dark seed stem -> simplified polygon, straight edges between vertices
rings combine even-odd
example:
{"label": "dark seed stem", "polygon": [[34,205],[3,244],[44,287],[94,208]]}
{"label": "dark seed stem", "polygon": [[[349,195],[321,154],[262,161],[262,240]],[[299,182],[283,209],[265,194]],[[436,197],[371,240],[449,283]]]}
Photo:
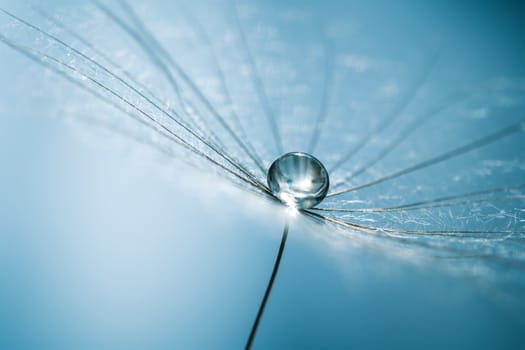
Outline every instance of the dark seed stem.
{"label": "dark seed stem", "polygon": [[284,227],[280,245],[274,265],[272,273],[270,278],[264,295],[257,314],[256,318],[253,325],[247,342],[245,348],[247,350],[251,349],[262,316],[269,297],[277,274],[279,269],[280,264],[285,247],[289,229],[289,224],[287,220]]}

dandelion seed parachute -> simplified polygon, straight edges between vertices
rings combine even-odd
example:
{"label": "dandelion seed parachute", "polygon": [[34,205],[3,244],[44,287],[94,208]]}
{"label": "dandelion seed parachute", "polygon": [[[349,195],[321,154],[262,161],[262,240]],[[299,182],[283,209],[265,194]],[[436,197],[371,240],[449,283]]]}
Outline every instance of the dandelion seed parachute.
{"label": "dandelion seed parachute", "polygon": [[[493,54],[499,53],[499,58],[485,55],[474,45],[460,45],[469,48],[469,52],[462,50],[444,50],[445,60],[464,53],[469,57],[479,57],[481,62],[489,60],[498,66],[498,75],[502,71],[509,77],[499,80],[496,99],[484,95],[478,107],[475,98],[465,102],[464,95],[473,96],[468,92],[482,80],[495,77],[481,66],[469,63],[469,67],[482,73],[470,78],[462,67],[455,68],[451,61],[423,64],[422,74],[418,75],[414,67],[425,60],[416,57],[411,49],[417,48],[418,53],[426,51],[421,44],[431,37],[432,31],[421,27],[404,35],[394,32],[402,18],[389,13],[386,17],[394,19],[396,25],[391,27],[387,23],[374,28],[373,21],[367,21],[366,14],[348,9],[339,13],[355,13],[355,17],[364,23],[363,29],[358,28],[355,37],[345,30],[337,37],[337,24],[332,28],[333,32],[326,39],[334,40],[334,58],[324,60],[321,46],[308,48],[305,41],[315,37],[314,32],[306,35],[281,36],[291,28],[297,28],[297,23],[287,23],[281,32],[278,24],[265,30],[252,18],[254,13],[250,8],[244,8],[240,21],[244,29],[239,29],[234,25],[228,26],[228,33],[221,30],[222,25],[205,22],[204,29],[209,31],[211,45],[203,45],[202,40],[189,40],[196,46],[180,44],[181,39],[170,34],[179,32],[170,26],[184,22],[180,17],[178,22],[168,16],[168,27],[156,24],[158,18],[142,10],[151,6],[133,4],[140,18],[151,31],[176,59],[184,69],[189,69],[188,76],[198,82],[195,87],[201,89],[206,85],[199,82],[214,82],[212,73],[206,73],[205,67],[217,66],[218,75],[227,77],[222,82],[224,93],[214,93],[213,88],[205,92],[213,107],[232,127],[234,134],[230,136],[199,96],[185,89],[182,94],[183,102],[196,107],[198,119],[204,122],[194,122],[178,104],[172,108],[181,112],[181,122],[195,129],[195,135],[191,135],[143,98],[118,82],[91,62],[83,60],[68,49],[57,47],[56,43],[45,40],[28,40],[26,46],[62,60],[103,83],[130,102],[141,108],[185,138],[192,147],[199,151],[202,157],[182,148],[173,148],[173,153],[192,162],[205,172],[216,169],[218,173],[234,178],[236,184],[246,190],[260,191],[266,185],[257,177],[248,176],[249,172],[261,170],[262,176],[269,175],[268,185],[283,184],[289,187],[285,193],[282,186],[266,193],[272,193],[285,201],[279,194],[286,193],[290,194],[294,206],[302,209],[300,217],[308,216],[326,224],[313,226],[317,232],[322,228],[322,240],[330,240],[348,248],[355,244],[378,251],[383,255],[404,257],[392,263],[386,263],[388,272],[396,272],[403,258],[418,266],[418,262],[427,261],[443,270],[448,267],[454,273],[470,277],[500,292],[521,296],[523,289],[523,262],[525,258],[523,254],[523,188],[515,185],[523,182],[523,158],[518,150],[523,149],[523,136],[519,134],[499,139],[491,144],[464,154],[461,158],[455,156],[425,169],[420,166],[409,175],[405,169],[414,169],[414,165],[426,160],[441,159],[440,155],[450,154],[450,150],[467,145],[523,118],[523,106],[519,97],[523,94],[523,84],[513,78],[512,69],[506,70],[501,57],[509,57],[503,51],[490,47]],[[299,257],[293,255],[299,250],[292,238],[290,247],[296,250],[284,255],[284,268],[279,278],[259,335],[256,342],[257,346],[272,348],[268,343],[268,339],[276,339],[280,322],[290,324],[295,314],[306,315],[303,320],[311,320],[316,329],[306,328],[307,332],[300,326],[287,328],[287,339],[293,339],[303,345],[312,346],[310,342],[323,323],[332,328],[335,323],[347,325],[352,319],[359,320],[351,327],[362,331],[357,333],[365,334],[371,329],[376,329],[378,333],[385,333],[381,325],[398,322],[397,315],[404,314],[412,308],[435,314],[441,309],[447,314],[439,325],[421,337],[434,341],[435,330],[441,334],[456,328],[449,323],[455,321],[457,325],[470,324],[472,320],[466,313],[427,303],[427,299],[417,301],[417,296],[425,295],[424,290],[432,290],[432,284],[426,280],[409,274],[397,279],[402,286],[399,293],[391,293],[395,284],[380,275],[375,279],[381,283],[371,289],[368,285],[384,262],[381,256],[375,256],[365,264],[360,256],[347,265],[330,263],[330,270],[361,264],[369,266],[362,273],[368,295],[374,295],[366,298],[352,297],[337,285],[338,277],[322,278],[326,272],[319,269],[320,261],[314,263],[316,250]],[[132,77],[130,84],[142,91],[142,83],[154,91],[147,93],[158,106],[165,107],[160,101],[167,99],[175,103],[179,100],[171,90],[160,85],[163,80],[152,63],[146,56],[141,54],[141,45],[128,47],[123,43],[122,51],[137,53],[136,64],[126,68],[130,71],[122,71],[119,67],[111,66],[103,56],[89,49],[95,47],[108,54],[109,58],[119,63],[122,56],[114,57],[112,49],[105,50],[103,45],[121,45],[116,39],[120,29],[98,10],[93,8],[95,24],[108,24],[108,30],[94,28],[95,33],[80,31],[94,45],[85,45],[69,37],[67,33],[51,26],[51,31],[66,42],[128,80],[128,75]],[[282,141],[284,150],[303,149],[313,154],[314,146],[308,147],[309,132],[317,129],[312,145],[317,145],[315,152],[330,170],[331,192],[359,186],[363,190],[349,191],[326,198],[319,208],[312,208],[299,200],[300,196],[293,187],[298,176],[296,167],[287,168],[285,175],[291,175],[289,184],[272,171],[265,175],[268,164],[283,152],[275,153],[274,141]],[[70,98],[74,91],[65,94],[60,90],[60,105],[73,106],[77,118],[82,110],[81,106],[86,106],[86,112],[92,114],[92,106],[100,107],[102,101],[89,105]],[[357,348],[364,347],[351,343],[346,327],[339,333],[341,337],[314,337],[325,347],[333,348],[343,344],[350,344]],[[275,313],[276,307],[287,289],[301,292],[301,300],[308,300],[302,304],[284,303],[283,313]],[[303,21],[310,28],[311,18],[292,12],[283,17],[276,16],[273,7],[261,21],[266,24],[268,17],[287,21]],[[242,306],[236,296],[232,306],[247,310],[248,318],[238,321],[245,326],[253,316],[258,299],[257,295]],[[392,40],[392,48],[384,41],[377,40],[377,33],[372,35],[365,29],[378,30],[388,30],[392,38],[408,38],[409,43]],[[262,268],[244,276],[235,275],[235,281],[243,280],[243,286],[254,285],[248,280],[252,274],[258,283],[268,270],[267,263]],[[485,43],[494,44],[484,30],[476,30],[475,36]],[[206,46],[214,46],[219,63],[208,64],[210,55]],[[251,253],[249,262],[258,260],[253,251],[263,251],[259,245],[253,250],[243,245],[241,250]],[[200,141],[209,140],[209,144],[221,152],[226,151],[230,157],[224,159]],[[132,29],[143,36],[141,43],[154,43],[138,25]],[[217,304],[230,306],[215,288],[213,296],[208,294],[206,298],[217,297]],[[421,318],[406,320],[405,329],[412,329],[420,325]],[[486,303],[472,302],[467,310],[487,310]],[[380,325],[360,321],[378,314],[382,315]],[[22,31],[9,30],[1,32],[16,42],[20,39],[17,34]],[[111,10],[123,18],[130,18],[129,11],[120,11],[118,6],[111,6]],[[292,237],[305,233],[296,221],[291,229]],[[483,335],[491,332],[478,331],[470,333],[463,328],[470,337],[484,340]],[[101,93],[113,103],[123,105],[117,99],[94,86],[96,92]],[[437,291],[443,285],[457,288],[458,282],[446,279],[446,283],[436,283]],[[454,299],[453,293],[448,289],[439,295],[445,300]],[[161,59],[165,56],[153,46],[146,53],[156,55]],[[456,84],[463,81],[466,89],[442,89]],[[388,174],[400,174],[394,178],[379,183],[374,179],[381,179]],[[275,223],[274,216],[261,216],[259,221]],[[239,113],[240,123],[229,110],[229,105],[235,105],[235,111]],[[377,305],[376,309],[358,310],[361,304]],[[171,66],[175,81],[184,85],[183,80]],[[142,79],[140,73],[144,68],[149,69],[150,78]],[[241,232],[256,229],[257,225],[238,227]],[[505,85],[518,89],[513,99]],[[254,145],[241,149],[238,144],[247,140]],[[169,225],[167,237],[174,236],[175,225]],[[261,37],[261,30],[268,35],[275,32],[279,38]],[[260,109],[266,113],[253,113],[259,105],[257,98],[263,100]],[[447,90],[442,103],[437,103],[440,92]],[[359,45],[363,43],[371,43],[378,51]],[[232,286],[227,292],[231,295],[241,289]],[[353,312],[337,316],[337,311],[347,309]],[[219,206],[233,208],[231,201],[225,206],[222,197]],[[283,56],[283,69],[277,69],[276,65],[280,60]],[[305,275],[305,288],[301,289],[301,274]],[[407,52],[406,56],[395,57],[394,52]],[[141,128],[136,131],[141,140],[145,128]],[[170,150],[173,143],[168,141],[161,143]],[[410,18],[415,10],[411,7],[405,13]],[[317,183],[322,190],[325,184],[323,177]],[[241,209],[237,207],[236,219],[243,216]],[[113,121],[113,114],[97,113],[104,116]],[[310,314],[307,308],[314,305],[319,307]],[[352,289],[356,287],[355,272],[352,276]],[[266,255],[274,254],[275,247],[271,246]],[[494,197],[494,193],[509,194],[504,197]],[[327,293],[340,291],[339,298]],[[241,127],[246,128],[247,136],[242,136]],[[285,165],[282,156],[275,163]],[[412,34],[421,32],[422,41]],[[221,319],[214,327],[227,324]],[[322,93],[319,88],[324,85],[328,93]],[[341,164],[337,171],[333,170],[338,160]],[[210,225],[209,229],[219,232],[219,228]],[[262,287],[258,286],[254,294],[261,293]],[[400,300],[389,297],[393,295],[403,296]],[[244,330],[241,335],[233,338],[241,339],[246,335]],[[313,196],[312,200],[321,200],[323,196]],[[319,96],[326,96],[326,101],[321,103]],[[178,7],[173,7],[175,13],[182,13]],[[216,243],[212,251],[221,251]],[[394,95],[397,90],[407,97]],[[268,232],[276,232],[279,228],[272,227]],[[166,61],[160,65],[170,67],[170,63]],[[303,90],[305,86],[313,87],[311,91]],[[296,49],[300,56],[290,55]],[[62,20],[73,22],[67,15]],[[243,235],[253,240],[256,235]],[[244,265],[247,260],[243,259],[237,265]],[[346,154],[350,154],[353,158],[348,162]],[[310,171],[305,171],[308,176],[315,178]],[[427,274],[428,268],[422,267],[421,271]],[[334,14],[327,23],[334,23]],[[510,46],[519,46],[515,39]],[[242,296],[251,294],[242,289]],[[477,109],[471,118],[470,113],[473,108]],[[375,294],[379,289],[389,292]],[[122,33],[132,44],[133,39]],[[456,38],[456,32],[446,37]],[[242,54],[250,48],[252,54]],[[354,249],[354,253],[369,249]],[[313,162],[306,169],[312,170],[311,165],[318,166]],[[16,12],[26,19],[24,12]],[[387,323],[388,315],[395,315]],[[290,89],[280,91],[283,85]],[[191,269],[193,277],[199,274]],[[313,195],[309,187],[306,194]],[[389,308],[397,312],[384,312]],[[325,310],[328,321],[322,316]],[[169,326],[171,332],[174,326],[171,322]],[[323,9],[331,8],[323,3]],[[169,264],[170,270],[177,264]],[[322,300],[334,300],[333,304]],[[204,319],[210,319],[207,311]],[[272,325],[277,325],[275,331],[271,329]],[[375,183],[364,188],[370,181]],[[309,130],[308,125],[317,125]],[[322,212],[315,215],[314,209]],[[494,325],[491,320],[485,325]],[[381,11],[389,7],[386,3]],[[503,318],[494,317],[490,319],[499,320]],[[169,293],[170,304],[173,294]],[[73,30],[79,30],[74,23]],[[330,78],[333,74],[333,88]],[[153,143],[160,143],[156,137]],[[476,291],[471,285],[469,291]],[[47,41],[51,46],[42,45]],[[188,32],[192,31],[188,22]],[[211,159],[217,163],[207,163]],[[253,187],[257,183],[263,187]],[[208,256],[203,261],[210,262]],[[146,242],[152,240],[148,235]],[[313,290],[310,297],[305,296]],[[291,76],[298,77],[296,82]],[[278,107],[281,99],[283,106]],[[286,78],[286,73],[290,73],[290,77]],[[328,187],[328,175],[325,182]],[[24,29],[23,25],[15,28]],[[239,140],[229,139],[233,136]],[[506,38],[520,37],[515,35]],[[292,66],[285,65],[288,61]],[[131,241],[126,237],[125,242]],[[97,36],[98,31],[103,33]]]}

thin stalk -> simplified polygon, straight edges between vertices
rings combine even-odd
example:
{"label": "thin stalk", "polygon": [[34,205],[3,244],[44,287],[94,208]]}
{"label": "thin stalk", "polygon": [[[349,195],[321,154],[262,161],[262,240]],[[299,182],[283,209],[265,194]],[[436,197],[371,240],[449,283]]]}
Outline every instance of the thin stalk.
{"label": "thin stalk", "polygon": [[247,350],[251,349],[254,340],[256,335],[259,324],[269,297],[277,274],[279,269],[280,264],[285,247],[289,229],[289,223],[290,222],[286,221],[283,231],[281,241],[271,276],[268,283],[266,290],[261,303],[256,317],[247,342],[245,348]]}

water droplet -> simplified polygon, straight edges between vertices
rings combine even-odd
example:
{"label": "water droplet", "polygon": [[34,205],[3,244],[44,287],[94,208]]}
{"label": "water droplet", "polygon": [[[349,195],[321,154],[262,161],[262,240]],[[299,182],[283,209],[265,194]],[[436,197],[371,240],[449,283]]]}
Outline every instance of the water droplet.
{"label": "water droplet", "polygon": [[327,171],[321,162],[310,154],[299,152],[293,152],[285,154],[274,161],[269,169],[267,179],[268,184],[271,191],[286,204],[297,208],[304,209],[310,208],[321,202],[325,197],[328,191],[329,185],[329,177]]}

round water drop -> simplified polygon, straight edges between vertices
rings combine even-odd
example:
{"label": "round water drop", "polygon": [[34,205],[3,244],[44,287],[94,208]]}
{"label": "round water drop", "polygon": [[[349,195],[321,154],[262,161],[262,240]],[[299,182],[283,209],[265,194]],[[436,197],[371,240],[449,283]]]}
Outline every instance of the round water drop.
{"label": "round water drop", "polygon": [[299,152],[293,152],[285,154],[274,161],[268,170],[267,180],[270,190],[280,199],[288,205],[301,209],[305,209],[310,208],[321,202],[325,197],[328,191],[329,185],[329,177],[327,171],[321,162],[310,154]]}

